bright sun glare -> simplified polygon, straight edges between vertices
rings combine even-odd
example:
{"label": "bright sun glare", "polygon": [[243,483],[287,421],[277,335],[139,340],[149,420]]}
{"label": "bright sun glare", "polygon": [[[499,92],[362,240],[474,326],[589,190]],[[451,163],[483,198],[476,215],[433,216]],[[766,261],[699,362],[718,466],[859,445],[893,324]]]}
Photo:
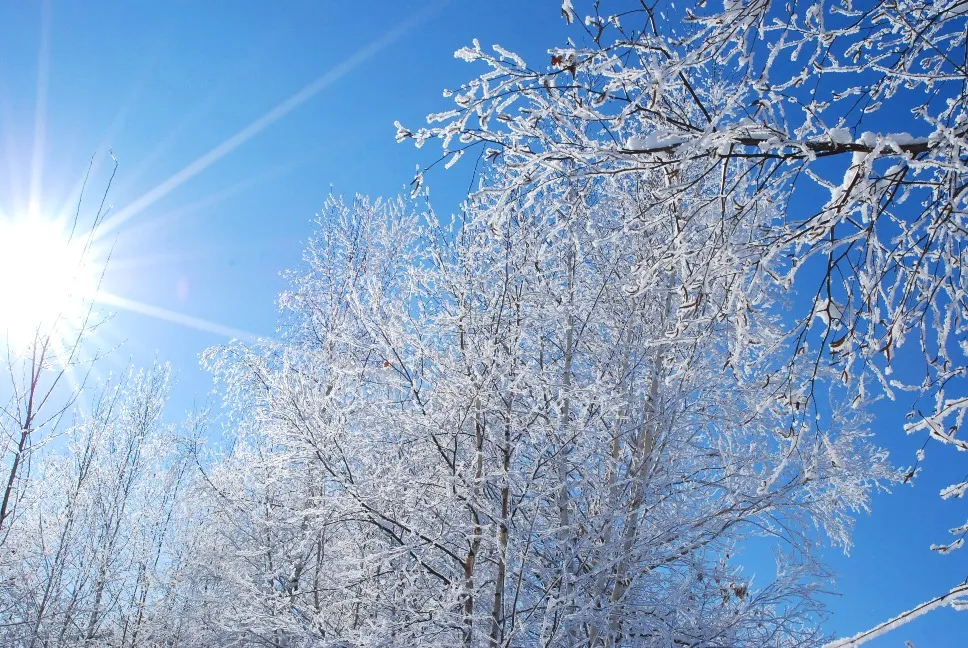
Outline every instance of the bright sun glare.
{"label": "bright sun glare", "polygon": [[76,232],[72,238],[69,225],[61,221],[48,220],[38,216],[28,216],[10,219],[0,216],[0,336],[15,345],[30,343],[38,334],[45,335],[60,327],[72,328],[78,325],[96,291],[98,274],[85,250],[87,237]]}

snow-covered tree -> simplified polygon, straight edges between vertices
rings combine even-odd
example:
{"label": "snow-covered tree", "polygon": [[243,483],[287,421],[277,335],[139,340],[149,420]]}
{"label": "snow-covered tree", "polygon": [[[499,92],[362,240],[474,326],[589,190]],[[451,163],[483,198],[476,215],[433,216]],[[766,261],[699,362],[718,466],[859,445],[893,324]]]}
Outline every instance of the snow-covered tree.
{"label": "snow-covered tree", "polygon": [[[398,140],[441,138],[448,163],[472,150],[497,170],[485,189],[510,205],[563,176],[581,178],[666,171],[670,182],[649,187],[641,208],[627,213],[629,227],[648,226],[642,215],[675,207],[686,222],[715,207],[721,219],[702,222],[723,232],[749,232],[744,242],[725,235],[716,253],[738,261],[749,284],[735,284],[743,292],[756,282],[798,287],[804,297],[786,322],[793,352],[804,352],[820,365],[834,365],[848,382],[872,378],[888,396],[911,392],[912,409],[904,428],[968,451],[968,443],[959,435],[968,407],[968,280],[965,273],[968,191],[966,167],[968,3],[961,0],[866,2],[851,0],[735,0],[693,3],[593,2],[582,22],[571,0],[562,3],[563,18],[576,24],[576,40],[549,50],[550,59],[533,64],[498,46],[486,51],[476,42],[456,56],[488,66],[487,72],[452,93],[455,109],[429,118],[440,125],[413,130],[398,125]],[[689,263],[690,249],[673,235],[660,244],[668,261]],[[701,286],[709,267],[697,262],[684,284]],[[654,282],[654,265],[641,263],[640,290]],[[945,553],[962,545],[967,531],[961,525],[952,543],[936,547]],[[943,497],[962,497],[968,488],[967,481],[943,490]],[[739,317],[743,307],[735,300],[723,316]],[[701,287],[692,298],[707,301],[707,291]],[[894,373],[900,352],[905,372]]]}
{"label": "snow-covered tree", "polygon": [[[233,594],[224,599],[225,632],[277,645],[390,646],[642,646],[671,641],[685,645],[802,645],[819,643],[819,606],[812,594],[823,569],[812,552],[817,534],[848,544],[851,513],[864,507],[870,488],[892,476],[882,454],[867,443],[862,412],[849,406],[855,390],[828,379],[826,369],[782,361],[783,377],[771,382],[784,341],[771,312],[773,296],[758,287],[745,290],[743,318],[723,317],[725,301],[741,299],[730,286],[747,278],[725,265],[708,275],[705,298],[697,300],[691,265],[720,254],[701,238],[724,234],[699,220],[720,218],[715,208],[686,222],[674,208],[643,210],[645,200],[669,175],[664,172],[578,178],[566,174],[514,201],[505,198],[474,200],[455,223],[401,202],[331,199],[306,254],[308,268],[281,302],[289,318],[282,344],[217,350],[209,358],[226,385],[240,431],[233,454],[210,478],[223,517],[212,564]],[[775,575],[745,576],[734,556],[752,536],[765,536],[777,551]],[[665,258],[666,243],[676,237],[696,254],[689,263]],[[628,227],[631,212],[652,220],[649,227]],[[655,279],[645,286],[637,282],[648,265]],[[818,384],[832,391],[821,400]]]}
{"label": "snow-covered tree", "polygon": [[187,580],[188,524],[193,518],[184,494],[194,476],[187,447],[171,427],[161,422],[170,377],[167,367],[156,367],[152,371],[125,376],[118,384],[105,387],[87,415],[77,415],[75,424],[65,431],[59,448],[49,448],[33,458],[33,480],[21,502],[17,531],[8,538],[0,568],[0,636],[5,646],[116,646],[165,645],[166,641],[189,646],[185,639],[193,636],[179,631],[185,595],[181,581]]}
{"label": "snow-covered tree", "polygon": [[0,351],[4,359],[4,378],[0,385],[0,555],[8,541],[15,538],[21,503],[31,488],[31,466],[34,454],[54,437],[61,418],[71,413],[81,394],[96,354],[84,344],[99,323],[99,314],[94,309],[92,289],[96,289],[103,267],[94,250],[95,236],[107,213],[106,200],[117,166],[116,159],[97,209],[89,218],[82,209],[88,175],[83,181],[74,217],[52,223],[33,213],[0,216],[0,260],[2,316],[0,320]]}

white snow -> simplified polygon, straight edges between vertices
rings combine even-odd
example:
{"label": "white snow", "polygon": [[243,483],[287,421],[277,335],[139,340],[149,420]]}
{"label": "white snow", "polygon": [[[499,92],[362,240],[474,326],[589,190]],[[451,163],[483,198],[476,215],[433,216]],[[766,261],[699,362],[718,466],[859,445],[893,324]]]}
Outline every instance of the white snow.
{"label": "white snow", "polygon": [[864,131],[861,135],[855,142],[864,146],[871,147],[876,146],[878,139],[878,135],[870,131]]}
{"label": "white snow", "polygon": [[644,135],[635,135],[628,138],[625,148],[632,150],[648,150],[661,148],[678,145],[688,140],[679,134],[658,132]]}
{"label": "white snow", "polygon": [[968,490],[968,480],[945,488],[940,492],[940,496],[944,499],[947,499],[951,497],[962,498]]}
{"label": "white snow", "polygon": [[831,321],[835,323],[839,321],[843,314],[843,308],[834,301],[824,299],[818,302],[814,313],[815,317],[819,318],[824,324],[829,326]]}
{"label": "white snow", "polygon": [[946,555],[960,548],[964,545],[964,538],[960,538],[955,541],[947,545],[938,545],[932,544],[930,548],[934,551],[938,552],[939,554]]}
{"label": "white snow", "polygon": [[844,128],[833,128],[829,130],[829,135],[832,142],[838,144],[848,144],[853,142],[851,134],[849,130]]}

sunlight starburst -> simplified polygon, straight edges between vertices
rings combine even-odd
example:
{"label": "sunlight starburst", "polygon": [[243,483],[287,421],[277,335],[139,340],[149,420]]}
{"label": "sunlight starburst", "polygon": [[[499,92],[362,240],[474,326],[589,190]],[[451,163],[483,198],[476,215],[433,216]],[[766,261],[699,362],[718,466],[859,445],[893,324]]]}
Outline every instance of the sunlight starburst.
{"label": "sunlight starburst", "polygon": [[60,335],[77,328],[84,319],[98,286],[99,268],[85,238],[72,231],[69,223],[32,214],[13,218],[0,217],[0,331],[11,345],[24,345],[59,330]]}

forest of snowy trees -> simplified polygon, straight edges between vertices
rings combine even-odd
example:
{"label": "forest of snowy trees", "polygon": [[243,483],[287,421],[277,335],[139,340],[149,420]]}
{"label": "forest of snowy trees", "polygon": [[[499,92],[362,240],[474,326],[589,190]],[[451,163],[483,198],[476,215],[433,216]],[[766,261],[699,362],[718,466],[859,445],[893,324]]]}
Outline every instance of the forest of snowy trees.
{"label": "forest of snowy trees", "polygon": [[[456,215],[435,213],[423,184],[448,173],[431,167],[417,176],[409,198],[328,197],[288,290],[280,296],[280,337],[210,349],[203,357],[223,400],[219,416],[201,410],[179,425],[164,415],[171,370],[165,365],[129,371],[106,382],[66,382],[98,359],[83,343],[94,314],[65,340],[55,323],[39,325],[28,344],[6,348],[10,398],[1,408],[3,501],[0,510],[0,643],[6,646],[543,647],[591,648],[825,646],[823,591],[830,579],[821,549],[850,547],[853,522],[880,488],[916,479],[920,459],[889,456],[871,426],[873,401],[900,391],[918,398],[901,427],[948,452],[968,449],[963,427],[968,408],[968,0],[896,0],[891,2],[727,0],[666,9],[663,2],[594,2],[580,8],[565,0],[559,14],[573,29],[573,42],[550,46],[547,60],[526,62],[510,51],[473,44],[457,53],[479,76],[449,93],[454,110],[430,116],[426,129],[397,124],[398,140],[442,147],[440,167],[477,162],[476,185]],[[772,572],[751,579],[736,556],[752,543],[771,556]],[[962,517],[932,549],[947,554],[960,548],[968,532]],[[968,586],[960,586],[927,605],[968,607]],[[873,632],[828,645],[854,646],[906,622],[904,614]],[[964,498],[967,480],[944,489],[944,498]],[[215,419],[226,445],[207,444]]]}

